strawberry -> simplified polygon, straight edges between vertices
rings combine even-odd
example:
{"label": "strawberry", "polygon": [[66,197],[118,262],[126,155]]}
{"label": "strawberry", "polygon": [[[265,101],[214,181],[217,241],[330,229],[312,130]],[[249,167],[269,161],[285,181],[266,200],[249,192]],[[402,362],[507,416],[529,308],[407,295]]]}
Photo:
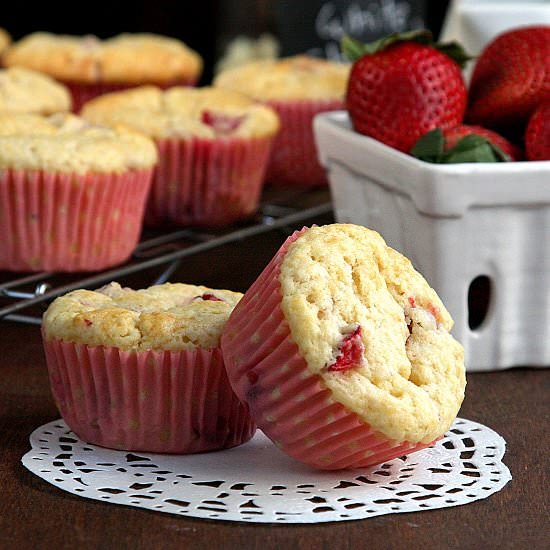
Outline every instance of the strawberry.
{"label": "strawberry", "polygon": [[521,160],[523,157],[521,149],[499,134],[493,131],[477,125],[469,125],[461,124],[444,131],[445,145],[445,150],[448,151],[454,148],[463,137],[474,134],[488,140],[493,146],[498,148],[513,161]]}
{"label": "strawberry", "polygon": [[337,356],[334,362],[328,366],[328,371],[333,372],[337,371],[339,372],[346,371],[352,368],[360,366],[362,355],[364,351],[364,345],[362,339],[362,332],[360,324],[354,331],[345,336],[339,347]]}
{"label": "strawberry", "polygon": [[466,117],[468,122],[511,132],[519,128],[523,130],[529,117],[539,104],[550,99],[550,26],[536,26],[514,29],[499,35],[483,50],[475,66],[471,81],[469,93],[469,104]]}
{"label": "strawberry", "polygon": [[462,122],[466,106],[466,88],[459,65],[469,58],[457,44],[434,45],[429,31],[414,31],[398,35],[391,35],[369,45],[364,45],[348,37],[344,38],[342,46],[347,56],[355,61],[351,69],[346,96],[346,105],[354,128],[357,132],[367,135],[401,151],[408,152],[416,141],[424,134],[435,127],[450,128]]}
{"label": "strawberry", "polygon": [[525,141],[526,155],[529,160],[550,160],[550,101],[539,106],[529,120],[525,135]]}
{"label": "strawberry", "polygon": [[432,130],[421,137],[410,151],[411,155],[427,162],[438,163],[492,162],[503,162],[520,159],[521,151],[501,136],[482,127],[459,125],[453,128],[444,131],[439,128]]}

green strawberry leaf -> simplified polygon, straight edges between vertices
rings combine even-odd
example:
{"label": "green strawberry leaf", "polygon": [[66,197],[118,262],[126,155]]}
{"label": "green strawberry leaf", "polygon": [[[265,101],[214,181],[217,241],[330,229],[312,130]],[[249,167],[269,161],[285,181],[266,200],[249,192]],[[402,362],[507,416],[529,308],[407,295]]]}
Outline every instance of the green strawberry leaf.
{"label": "green strawberry leaf", "polygon": [[444,150],[444,136],[441,128],[437,128],[421,136],[409,153],[415,157],[426,162],[437,163],[471,163],[504,162],[511,161],[511,158],[498,147],[491,143],[487,138],[474,134],[469,134],[458,141],[455,146],[447,151]]}
{"label": "green strawberry leaf", "polygon": [[371,55],[381,51],[394,44],[402,42],[415,42],[431,46],[452,59],[463,69],[468,60],[472,59],[458,42],[439,44],[434,43],[431,31],[424,29],[410,31],[399,33],[393,33],[370,43],[363,43],[345,34],[341,41],[341,49],[344,55],[349,61],[353,62],[365,55]]}
{"label": "green strawberry leaf", "polygon": [[486,138],[475,134],[470,134],[459,140],[455,146],[444,154],[444,163],[477,162],[504,162],[511,161],[511,158]]}
{"label": "green strawberry leaf", "polygon": [[444,154],[443,163],[451,163],[480,162],[484,163],[489,162],[499,162],[491,146],[486,139],[476,135],[471,134],[458,141],[456,145]]}
{"label": "green strawberry leaf", "polygon": [[453,42],[438,44],[434,44],[434,46],[437,50],[446,55],[452,59],[463,69],[468,61],[474,59],[474,56],[470,56],[465,50],[462,45],[457,42],[453,41]]}
{"label": "green strawberry leaf", "polygon": [[374,54],[385,49],[391,45],[401,42],[413,41],[424,44],[433,45],[433,38],[432,33],[428,30],[423,29],[399,33],[393,33],[370,43],[363,43],[345,34],[341,41],[341,49],[345,56],[352,62],[365,55],[369,55]]}
{"label": "green strawberry leaf", "polygon": [[426,162],[439,163],[443,162],[444,148],[444,136],[442,131],[440,128],[436,128],[428,132],[419,138],[409,153],[415,157]]}

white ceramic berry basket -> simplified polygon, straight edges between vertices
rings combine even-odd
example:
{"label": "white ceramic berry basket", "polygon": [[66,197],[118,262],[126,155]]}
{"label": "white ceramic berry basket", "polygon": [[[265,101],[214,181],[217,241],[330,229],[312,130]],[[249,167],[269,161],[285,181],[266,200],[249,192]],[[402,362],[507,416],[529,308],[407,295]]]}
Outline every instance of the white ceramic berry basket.
{"label": "white ceramic berry basket", "polygon": [[[347,112],[341,111],[319,115],[314,122],[319,157],[328,174],[337,222],[362,224],[380,232],[389,245],[405,254],[436,290],[455,320],[454,335],[464,345],[467,369],[471,371],[503,369],[514,366],[550,366],[550,161],[483,164],[434,165],[420,161],[351,130]],[[480,323],[475,327],[473,310],[468,301],[484,284],[487,290]]]}

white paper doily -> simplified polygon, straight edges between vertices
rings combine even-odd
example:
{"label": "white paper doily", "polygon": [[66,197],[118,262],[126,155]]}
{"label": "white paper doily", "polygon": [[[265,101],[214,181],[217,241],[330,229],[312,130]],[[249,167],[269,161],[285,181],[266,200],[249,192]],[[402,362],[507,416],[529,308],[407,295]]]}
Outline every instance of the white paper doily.
{"label": "white paper doily", "polygon": [[218,452],[179,456],[109,450],[80,441],[62,420],[53,421],[35,430],[30,437],[31,449],[22,459],[22,463],[32,472],[59,488],[82,497],[186,516],[249,522],[308,523],[361,519],[383,514],[416,511],[461,505],[484,498],[500,490],[511,478],[509,470],[501,461],[505,451],[505,440],[487,426],[458,418],[446,436],[433,447],[371,468],[330,472],[315,471],[286,456],[259,431],[249,443],[236,448]]}

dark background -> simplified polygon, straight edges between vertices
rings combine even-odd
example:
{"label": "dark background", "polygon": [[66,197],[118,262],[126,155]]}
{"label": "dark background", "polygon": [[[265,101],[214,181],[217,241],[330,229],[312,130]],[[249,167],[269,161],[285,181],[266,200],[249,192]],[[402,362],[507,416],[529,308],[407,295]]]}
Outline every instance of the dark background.
{"label": "dark background", "polygon": [[201,54],[205,61],[205,71],[201,83],[206,85],[211,80],[213,64],[229,40],[240,33],[254,38],[268,31],[280,39],[283,56],[309,51],[324,56],[326,41],[315,33],[315,18],[322,6],[333,14],[332,19],[342,23],[350,9],[371,14],[370,23],[356,38],[373,39],[393,30],[389,13],[397,9],[411,14],[406,18],[408,27],[421,23],[438,35],[448,2],[444,0],[202,0],[198,2],[187,0],[142,0],[120,2],[101,0],[67,4],[63,2],[3,2],[0,14],[0,27],[4,27],[16,39],[37,30],[77,35],[92,34],[105,38],[123,32],[153,32],[179,38]]}

